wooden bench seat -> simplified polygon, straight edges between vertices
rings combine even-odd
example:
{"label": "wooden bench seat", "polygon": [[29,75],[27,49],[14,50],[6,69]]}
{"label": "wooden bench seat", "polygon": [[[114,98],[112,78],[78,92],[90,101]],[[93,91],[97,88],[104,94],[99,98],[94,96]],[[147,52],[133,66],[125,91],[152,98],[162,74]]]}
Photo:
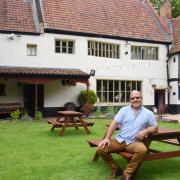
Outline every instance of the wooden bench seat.
{"label": "wooden bench seat", "polygon": [[[144,159],[144,161],[152,160],[156,160],[161,159],[175,157],[180,156],[180,152],[179,150],[175,151],[162,152],[157,150],[151,149],[149,147],[148,152],[148,153]],[[128,161],[132,158],[133,154],[126,151],[123,151],[116,154],[120,155]],[[90,147],[97,147],[99,143],[102,140],[92,140],[90,141],[86,141],[88,142]],[[99,156],[96,152],[93,158],[93,161],[97,161],[99,157]]]}
{"label": "wooden bench seat", "polygon": [[[48,120],[48,124],[52,124],[53,125],[51,129],[52,132],[55,128],[62,128],[65,124],[65,120],[59,120],[61,121],[53,120]],[[75,123],[73,120],[71,122],[70,120],[66,127],[83,127],[83,125],[78,119]],[[94,122],[90,122],[84,121],[84,123],[88,126],[93,126],[94,124]]]}
{"label": "wooden bench seat", "polygon": [[21,112],[23,108],[22,109],[22,104],[20,103],[0,103],[0,114],[10,114],[10,113],[15,111],[19,109]]}
{"label": "wooden bench seat", "polygon": [[160,140],[160,142],[162,142],[175,145],[178,146],[180,146],[180,144],[178,140],[176,139],[168,139],[164,140]]}
{"label": "wooden bench seat", "polygon": [[[58,125],[57,126],[59,125],[60,127],[64,125],[65,121],[63,120],[59,121],[53,120],[48,120],[48,124]],[[89,122],[85,121],[84,123],[88,124],[86,125],[89,126],[93,126],[94,124],[94,122]],[[76,121],[77,126],[79,124],[83,124],[79,122],[81,121]],[[68,124],[71,124],[72,123],[73,125],[73,121]]]}

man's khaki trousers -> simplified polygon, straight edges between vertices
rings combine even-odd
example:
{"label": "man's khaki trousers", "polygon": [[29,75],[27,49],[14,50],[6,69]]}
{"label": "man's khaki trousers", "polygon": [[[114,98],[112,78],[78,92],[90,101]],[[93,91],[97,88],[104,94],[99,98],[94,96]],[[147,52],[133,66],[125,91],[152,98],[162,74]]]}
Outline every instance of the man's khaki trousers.
{"label": "man's khaki trousers", "polygon": [[123,151],[125,151],[129,152],[133,154],[133,156],[130,161],[127,165],[125,169],[123,174],[127,176],[133,176],[136,170],[137,170],[141,163],[147,153],[147,149],[144,143],[142,142],[135,142],[128,145],[127,146],[124,140],[122,143],[119,143],[116,139],[112,139],[110,144],[108,148],[107,144],[103,149],[98,148],[97,152],[104,160],[109,166],[112,170],[114,170],[118,168],[119,166],[117,162],[113,159],[111,153],[115,153]]}

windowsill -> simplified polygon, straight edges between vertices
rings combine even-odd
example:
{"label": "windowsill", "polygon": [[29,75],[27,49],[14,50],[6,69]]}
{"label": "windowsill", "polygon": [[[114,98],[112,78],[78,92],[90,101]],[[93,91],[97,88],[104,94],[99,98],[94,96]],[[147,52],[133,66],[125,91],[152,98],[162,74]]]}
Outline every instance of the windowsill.
{"label": "windowsill", "polygon": [[116,102],[118,103],[112,102],[102,102],[104,103],[100,102],[98,103],[96,103],[95,106],[121,106],[130,105],[130,102]]}

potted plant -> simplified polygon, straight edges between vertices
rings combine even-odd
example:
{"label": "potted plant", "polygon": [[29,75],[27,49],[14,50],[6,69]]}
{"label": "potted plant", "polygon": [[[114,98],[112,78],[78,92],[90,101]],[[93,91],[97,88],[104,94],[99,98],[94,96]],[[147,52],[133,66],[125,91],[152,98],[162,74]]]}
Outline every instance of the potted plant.
{"label": "potted plant", "polygon": [[97,97],[96,93],[92,90],[82,90],[79,95],[78,98],[78,100],[81,106],[81,111],[87,116],[89,116],[89,113],[90,115],[93,109],[93,106],[96,102],[97,101]]}

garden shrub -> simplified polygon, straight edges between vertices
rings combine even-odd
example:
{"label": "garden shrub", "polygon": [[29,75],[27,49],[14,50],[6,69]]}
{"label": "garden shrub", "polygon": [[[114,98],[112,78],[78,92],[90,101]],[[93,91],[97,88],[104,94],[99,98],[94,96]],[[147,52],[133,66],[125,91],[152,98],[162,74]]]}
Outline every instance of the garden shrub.
{"label": "garden shrub", "polygon": [[40,111],[36,111],[35,114],[35,120],[42,120],[42,112]]}
{"label": "garden shrub", "polygon": [[97,96],[95,92],[93,90],[89,90],[88,93],[88,103],[87,100],[87,90],[82,90],[79,95],[78,98],[78,100],[81,106],[82,106],[86,103],[94,105],[95,104],[97,100]]}
{"label": "garden shrub", "polygon": [[20,116],[21,112],[18,108],[16,111],[11,112],[10,117],[11,115],[11,119],[12,121],[20,119]]}

